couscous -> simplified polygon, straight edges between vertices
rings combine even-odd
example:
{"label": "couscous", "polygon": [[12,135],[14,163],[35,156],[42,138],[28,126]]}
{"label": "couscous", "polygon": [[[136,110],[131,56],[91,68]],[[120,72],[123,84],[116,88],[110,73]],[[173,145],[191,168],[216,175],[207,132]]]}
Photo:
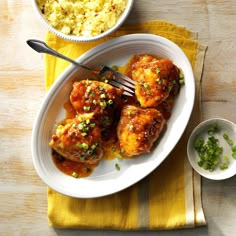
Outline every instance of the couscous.
{"label": "couscous", "polygon": [[120,16],[125,10],[127,4],[127,0],[56,0],[37,0],[40,9],[42,13],[51,26],[63,33],[67,35],[71,35],[88,37],[92,37],[100,34],[106,31],[114,26],[117,22]]}

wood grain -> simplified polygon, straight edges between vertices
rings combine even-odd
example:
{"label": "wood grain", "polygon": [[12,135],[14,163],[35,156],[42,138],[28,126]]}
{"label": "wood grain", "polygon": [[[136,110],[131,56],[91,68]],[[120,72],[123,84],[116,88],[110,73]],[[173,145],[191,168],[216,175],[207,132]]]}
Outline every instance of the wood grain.
{"label": "wood grain", "polygon": [[[106,235],[144,235],[144,232],[128,232],[81,230],[57,230],[48,226],[47,219],[47,203],[46,194],[47,188],[37,175],[33,165],[31,154],[31,135],[33,123],[42,101],[46,93],[44,87],[44,70],[42,56],[32,51],[26,44],[26,40],[31,38],[44,39],[46,30],[34,13],[31,2],[27,0],[1,0],[0,5],[0,40],[1,44],[0,51],[0,101],[1,105],[0,120],[0,148],[1,152],[0,165],[0,235]],[[209,45],[204,66],[202,95],[203,119],[217,116],[224,117],[236,123],[236,65],[236,2],[231,0],[140,0],[134,2],[134,6],[127,22],[137,22],[151,20],[166,20],[185,27],[198,33],[199,39],[202,44]],[[207,235],[218,236],[235,235],[236,229],[235,221],[236,217],[236,176],[227,180],[214,182],[203,178],[203,205],[208,223],[208,227],[165,232],[161,230],[158,235],[185,235],[202,236]],[[156,232],[145,232],[145,235],[157,235]]]}

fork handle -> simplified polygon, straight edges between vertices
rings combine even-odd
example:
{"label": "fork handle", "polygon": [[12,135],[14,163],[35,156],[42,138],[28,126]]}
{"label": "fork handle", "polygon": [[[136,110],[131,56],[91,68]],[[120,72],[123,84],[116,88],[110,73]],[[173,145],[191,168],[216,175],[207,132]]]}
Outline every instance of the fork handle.
{"label": "fork handle", "polygon": [[73,64],[77,66],[81,67],[90,71],[94,71],[94,70],[88,67],[73,60],[58,52],[48,46],[45,42],[39,40],[33,39],[29,39],[31,40],[27,40],[27,43],[31,48],[40,53],[44,53],[52,55],[65,60],[72,63]]}

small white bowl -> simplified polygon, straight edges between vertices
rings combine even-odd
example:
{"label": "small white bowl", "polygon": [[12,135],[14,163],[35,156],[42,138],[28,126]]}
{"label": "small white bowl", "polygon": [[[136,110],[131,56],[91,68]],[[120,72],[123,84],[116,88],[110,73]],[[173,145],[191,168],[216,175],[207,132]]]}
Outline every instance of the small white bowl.
{"label": "small white bowl", "polygon": [[37,0],[32,0],[33,4],[33,6],[38,16],[43,24],[48,30],[56,35],[61,38],[72,41],[77,42],[88,42],[97,40],[105,37],[109,35],[118,29],[124,22],[128,16],[132,8],[134,0],[127,0],[127,4],[125,9],[123,13],[120,16],[118,20],[114,26],[113,27],[98,35],[89,37],[82,36],[68,35],[63,33],[56,29],[51,25],[49,23],[45,18],[40,9],[38,5],[38,4]]}
{"label": "small white bowl", "polygon": [[[236,160],[232,157],[232,153],[230,145],[226,141],[223,137],[224,132],[234,141],[234,145],[236,145],[236,125],[232,122],[225,119],[219,118],[213,118],[205,121],[199,124],[192,132],[189,138],[187,146],[187,150],[188,158],[193,168],[202,176],[209,179],[216,180],[221,180],[229,178],[236,174]],[[199,137],[203,137],[206,143],[208,135],[208,128],[216,124],[219,129],[213,136],[219,140],[219,144],[223,149],[223,156],[229,157],[230,164],[227,169],[222,170],[218,168],[212,172],[204,169],[197,164],[200,158],[197,152],[194,147],[195,140]]]}

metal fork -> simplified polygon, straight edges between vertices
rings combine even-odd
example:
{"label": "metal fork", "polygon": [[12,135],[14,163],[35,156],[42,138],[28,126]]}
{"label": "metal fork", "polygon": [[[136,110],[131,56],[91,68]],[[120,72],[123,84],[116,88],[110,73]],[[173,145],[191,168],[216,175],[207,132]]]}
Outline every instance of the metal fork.
{"label": "metal fork", "polygon": [[109,67],[104,65],[102,66],[97,70],[93,69],[75,61],[58,52],[51,48],[44,42],[39,40],[31,39],[26,41],[28,42],[27,43],[31,48],[40,53],[46,53],[60,58],[70,62],[74,64],[75,65],[90,71],[96,73],[99,78],[102,78],[108,72],[112,73],[113,76],[112,76],[108,78],[112,78],[107,82],[110,84],[115,87],[119,88],[123,90],[123,94],[129,96],[133,96],[134,94],[135,81],[134,81],[127,76]]}

